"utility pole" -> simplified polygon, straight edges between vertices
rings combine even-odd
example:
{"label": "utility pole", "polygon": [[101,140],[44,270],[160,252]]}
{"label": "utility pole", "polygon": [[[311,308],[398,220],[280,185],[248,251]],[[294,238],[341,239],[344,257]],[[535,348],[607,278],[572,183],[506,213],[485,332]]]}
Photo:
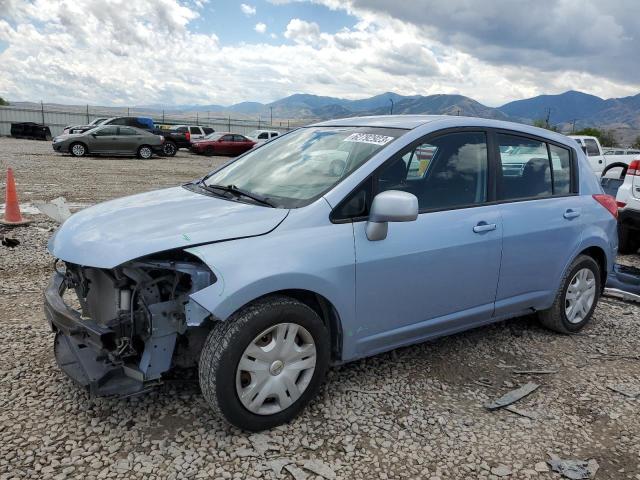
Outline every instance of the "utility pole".
{"label": "utility pole", "polygon": [[270,110],[270,126],[274,125],[273,124],[273,108],[271,105]]}
{"label": "utility pole", "polygon": [[165,112],[163,108],[162,113],[162,122],[164,125],[165,121]]}
{"label": "utility pole", "polygon": [[86,108],[86,117],[87,125],[90,121],[89,116],[89,107],[87,103]]}
{"label": "utility pole", "polygon": [[41,108],[42,122],[43,126],[45,124],[44,109],[43,102],[41,99]]}
{"label": "utility pole", "polygon": [[549,128],[550,125],[549,120],[550,122],[551,109],[549,106],[547,109],[547,115],[545,120],[546,128]]}
{"label": "utility pole", "polygon": [[574,119],[572,123],[572,133],[575,133],[576,120],[578,119]]}
{"label": "utility pole", "polygon": [[394,102],[392,98],[389,98],[390,104],[391,102],[390,111],[390,115],[392,115],[393,114]]}
{"label": "utility pole", "polygon": [[128,106],[127,109],[127,116],[130,116],[130,110]]}

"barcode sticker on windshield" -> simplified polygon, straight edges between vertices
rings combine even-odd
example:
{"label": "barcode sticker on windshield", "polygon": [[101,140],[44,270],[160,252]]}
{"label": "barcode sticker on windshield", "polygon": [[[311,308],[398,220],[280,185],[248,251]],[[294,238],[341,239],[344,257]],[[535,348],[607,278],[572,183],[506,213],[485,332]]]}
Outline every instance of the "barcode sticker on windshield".
{"label": "barcode sticker on windshield", "polygon": [[343,141],[365,143],[379,145],[384,145],[395,139],[392,137],[383,135],[362,133],[355,133],[344,139],[346,140]]}

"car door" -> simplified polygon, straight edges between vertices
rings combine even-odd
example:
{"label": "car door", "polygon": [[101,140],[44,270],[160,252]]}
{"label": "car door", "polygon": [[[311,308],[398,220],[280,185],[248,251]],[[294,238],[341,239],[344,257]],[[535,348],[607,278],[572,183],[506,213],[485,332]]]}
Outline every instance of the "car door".
{"label": "car door", "polygon": [[577,196],[577,180],[574,172],[576,163],[575,153],[570,148],[537,138],[524,136],[510,132],[497,132],[495,136],[496,155],[499,159],[497,182],[497,199],[500,203],[500,211],[503,221],[503,246],[500,277],[496,300],[496,316],[547,308],[555,296],[563,271],[578,252],[583,224],[581,217],[583,197]]}
{"label": "car door", "polygon": [[109,125],[108,126],[102,127],[90,134],[89,151],[95,153],[115,153],[118,149],[117,144],[118,136],[117,138],[118,130],[118,126]]}
{"label": "car door", "polygon": [[216,148],[216,153],[222,155],[228,155],[233,154],[233,134],[226,134],[221,137],[218,141],[219,145]]}
{"label": "car door", "polygon": [[356,332],[344,332],[356,336],[357,356],[368,355],[435,336],[468,328],[475,324],[491,321],[499,272],[502,230],[499,207],[488,203],[490,198],[489,179],[490,174],[486,134],[482,131],[454,131],[421,140],[407,151],[389,160],[373,177],[371,186],[363,186],[374,192],[389,190],[404,190],[417,196],[420,210],[417,221],[389,224],[388,237],[381,241],[369,241],[366,234],[366,221],[354,221],[356,265],[356,314],[361,328]]}
{"label": "car door", "polygon": [[194,141],[200,140],[205,137],[200,127],[193,126],[189,126],[189,130],[192,143]]}
{"label": "car door", "polygon": [[234,155],[239,155],[247,151],[251,146],[248,140],[244,136],[240,135],[234,135],[233,140],[234,138]]}
{"label": "car door", "polygon": [[130,127],[119,127],[118,138],[118,147],[122,153],[136,153],[138,148],[142,143],[142,134],[140,131]]}

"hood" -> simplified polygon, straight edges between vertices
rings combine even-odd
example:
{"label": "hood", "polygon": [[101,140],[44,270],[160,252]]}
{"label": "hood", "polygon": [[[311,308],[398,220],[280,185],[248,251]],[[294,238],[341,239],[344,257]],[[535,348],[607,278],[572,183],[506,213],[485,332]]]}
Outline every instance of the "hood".
{"label": "hood", "polygon": [[49,251],[55,257],[71,263],[100,268],[112,268],[128,261],[157,252],[232,239],[262,235],[276,228],[288,214],[288,210],[241,203],[196,193],[181,187],[175,187],[113,200],[82,210],[70,217],[57,231],[49,242]]}

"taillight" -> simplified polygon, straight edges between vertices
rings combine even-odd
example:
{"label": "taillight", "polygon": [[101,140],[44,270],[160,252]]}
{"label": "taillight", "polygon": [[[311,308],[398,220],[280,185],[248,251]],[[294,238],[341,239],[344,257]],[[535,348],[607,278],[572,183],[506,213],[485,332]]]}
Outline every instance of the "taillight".
{"label": "taillight", "polygon": [[615,198],[610,195],[604,194],[593,194],[593,198],[613,215],[617,220],[618,216],[618,206]]}
{"label": "taillight", "polygon": [[187,131],[185,134],[186,139],[189,143],[190,142],[191,136],[190,132]]}
{"label": "taillight", "polygon": [[640,160],[633,160],[629,165],[626,175],[636,176],[640,176]]}
{"label": "taillight", "polygon": [[618,208],[622,208],[626,207],[626,203],[625,202],[617,201],[616,202],[616,206],[617,204]]}

